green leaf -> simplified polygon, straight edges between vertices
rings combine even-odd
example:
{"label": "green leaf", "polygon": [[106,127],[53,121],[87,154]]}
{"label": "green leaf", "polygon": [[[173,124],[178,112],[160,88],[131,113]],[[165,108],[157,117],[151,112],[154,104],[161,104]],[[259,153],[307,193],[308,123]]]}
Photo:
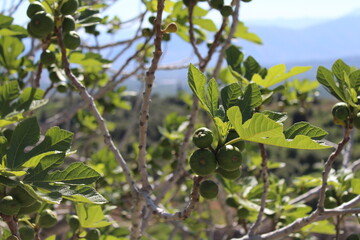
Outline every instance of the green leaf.
{"label": "green leaf", "polygon": [[207,93],[207,105],[209,109],[212,116],[214,117],[218,108],[219,92],[217,83],[215,79],[213,78],[208,82]]}
{"label": "green leaf", "polygon": [[349,77],[350,81],[352,87],[358,88],[360,85],[360,69],[358,70],[356,70],[350,73]]}
{"label": "green leaf", "polygon": [[220,118],[216,117],[215,116],[214,121],[216,125],[218,130],[219,130],[219,134],[222,136],[226,136],[227,133],[230,128],[231,127],[230,122],[223,122]]}
{"label": "green leaf", "polygon": [[351,186],[352,190],[351,192],[355,194],[360,194],[360,179],[358,178],[353,178],[355,179],[351,179]]}
{"label": "green leaf", "polygon": [[69,150],[71,145],[73,135],[74,134],[70,132],[59,128],[60,127],[52,127],[46,132],[44,140],[30,151],[28,154],[29,157],[32,157],[41,153],[43,153],[53,151],[58,151],[65,152]]}
{"label": "green leaf", "polygon": [[63,164],[66,154],[62,152],[58,153],[56,153],[48,155],[47,153],[38,155],[30,159],[29,162],[31,163],[25,163],[31,165],[32,159],[34,158],[35,162],[40,155],[41,158],[39,162],[34,169],[29,169],[28,172],[29,173],[24,179],[25,182],[42,182],[46,175],[50,170]]}
{"label": "green leaf", "polygon": [[197,25],[206,30],[212,32],[216,32],[217,30],[217,28],[215,24],[212,20],[208,19],[195,18],[194,20],[193,18],[193,22],[196,26]]}
{"label": "green leaf", "polygon": [[0,136],[0,161],[4,155],[5,155],[8,141],[7,142],[7,138],[3,136]]}
{"label": "green leaf", "polygon": [[18,182],[6,177],[1,175],[2,173],[0,170],[0,183],[6,186],[10,187],[14,187],[18,185],[19,184]]}
{"label": "green leaf", "polygon": [[9,148],[7,156],[7,162],[6,166],[12,169],[18,168],[27,160],[26,155],[27,155],[23,150],[28,146],[34,145],[38,142],[40,135],[40,129],[37,121],[35,117],[31,117],[19,123],[16,127],[13,133],[10,141]]}
{"label": "green leaf", "polygon": [[302,135],[297,135],[293,140],[285,139],[283,132],[283,125],[270,119],[266,116],[259,113],[255,113],[251,119],[242,124],[242,116],[239,108],[233,107],[227,111],[227,115],[231,123],[239,135],[241,140],[249,141],[282,147],[300,149],[306,149],[310,150],[331,148],[328,146],[317,142],[311,139],[310,137]]}
{"label": "green leaf", "polygon": [[1,105],[0,112],[0,116],[4,117],[7,114],[11,111],[9,107],[10,106],[10,102],[15,99],[20,95],[20,89],[17,81],[11,81],[4,84],[0,85],[0,107]]}
{"label": "green leaf", "polygon": [[46,182],[61,182],[71,184],[90,184],[96,181],[100,176],[100,174],[93,169],[80,162],[76,162],[69,165],[66,169],[61,171],[59,170],[53,172],[49,174],[42,179],[37,181]]}
{"label": "green leaf", "polygon": [[75,205],[76,213],[79,218],[80,223],[81,227],[86,228],[96,228],[108,226],[112,224],[106,220],[100,205],[92,205],[80,203],[76,203]]}
{"label": "green leaf", "polygon": [[198,98],[200,102],[203,106],[206,111],[210,112],[210,109],[208,108],[206,103],[207,103],[205,90],[206,82],[206,78],[204,74],[192,64],[190,64],[188,71],[188,83],[190,87],[193,92]]}
{"label": "green leaf", "polygon": [[232,45],[228,47],[225,52],[226,54],[226,59],[227,63],[232,69],[233,70],[240,74],[242,74],[241,66],[242,60],[243,62],[244,55],[239,49],[239,48],[233,45]]}
{"label": "green leaf", "polygon": [[94,204],[103,204],[107,202],[107,200],[95,190],[95,189],[88,186],[78,186],[74,189],[67,189],[59,192],[63,195],[63,198],[70,200],[74,202],[78,202]]}
{"label": "green leaf", "polygon": [[286,113],[276,112],[268,110],[264,110],[266,111],[260,112],[269,118],[277,122],[281,123],[285,121],[288,117]]}
{"label": "green leaf", "polygon": [[243,118],[242,120],[243,122],[251,118],[253,110],[262,104],[262,99],[260,89],[256,84],[252,83],[246,87],[244,95],[241,99],[239,103],[239,104]]}
{"label": "green leaf", "polygon": [[[56,151],[49,151],[51,152],[47,152],[36,155],[33,157],[32,157],[23,164],[22,167],[29,168],[34,168],[39,164],[42,159],[47,158],[51,155],[56,155],[60,152]],[[66,155],[64,154],[63,154],[64,156]]]}
{"label": "green leaf", "polygon": [[21,41],[21,40],[15,37],[5,36],[3,36],[0,40],[0,62],[4,67],[10,71],[13,70],[17,70],[21,62],[18,58],[20,54],[24,51],[24,45]]}
{"label": "green leaf", "polygon": [[234,35],[236,37],[238,37],[249,41],[258,44],[262,44],[262,41],[260,37],[259,37],[255,34],[248,31],[248,27],[245,26],[243,22],[239,21],[236,31]]}
{"label": "green leaf", "polygon": [[4,28],[8,27],[12,24],[13,20],[13,18],[12,17],[1,14],[0,15],[0,28]]}
{"label": "green leaf", "polygon": [[298,122],[296,123],[286,130],[284,132],[286,139],[293,139],[298,135],[304,135],[309,137],[312,139],[317,140],[321,140],[329,133],[318,127],[314,126],[307,122]]}
{"label": "green leaf", "polygon": [[16,109],[19,110],[29,110],[32,102],[35,100],[40,100],[42,99],[44,95],[44,91],[40,89],[36,88],[25,88],[19,97],[19,99],[16,104]]}
{"label": "green leaf", "polygon": [[244,66],[246,70],[245,73],[245,78],[247,79],[251,79],[253,75],[260,72],[261,68],[260,64],[251,56],[248,56],[244,62]]}
{"label": "green leaf", "polygon": [[239,100],[239,98],[242,94],[242,90],[240,85],[237,83],[233,83],[225,87],[221,90],[221,97],[223,105],[226,110],[231,107],[236,105]]}
{"label": "green leaf", "polygon": [[344,82],[344,73],[349,74],[350,72],[350,67],[346,64],[340,59],[339,59],[333,64],[332,69],[332,71],[337,79],[340,81],[343,80]]}
{"label": "green leaf", "polygon": [[342,101],[346,102],[345,96],[344,94],[335,82],[333,73],[329,70],[324,67],[320,66],[319,67],[317,71],[317,79],[333,96]]}
{"label": "green leaf", "polygon": [[306,226],[301,229],[302,231],[307,232],[323,234],[334,235],[336,232],[334,224],[331,224],[328,220],[324,220],[322,221],[314,222]]}
{"label": "green leaf", "polygon": [[265,79],[264,79],[258,74],[254,74],[252,78],[252,81],[265,88],[268,88],[289,78],[294,76],[305,72],[311,69],[311,67],[310,66],[304,67],[293,67],[290,71],[286,73],[286,68],[285,64],[280,64],[275,66],[274,66],[269,69]]}

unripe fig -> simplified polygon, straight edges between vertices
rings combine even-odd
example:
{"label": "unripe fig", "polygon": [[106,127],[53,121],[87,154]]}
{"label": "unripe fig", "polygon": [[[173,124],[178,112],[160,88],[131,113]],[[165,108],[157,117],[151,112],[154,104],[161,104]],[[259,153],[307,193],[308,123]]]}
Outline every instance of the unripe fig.
{"label": "unripe fig", "polygon": [[69,32],[75,30],[76,26],[75,19],[70,15],[65,15],[62,24],[62,31],[65,32]]}
{"label": "unripe fig", "polygon": [[332,114],[335,120],[336,119],[343,120],[343,121],[348,119],[347,118],[350,116],[350,109],[348,104],[344,102],[337,102],[332,108]]}
{"label": "unripe fig", "polygon": [[99,229],[91,229],[87,234],[86,236],[86,240],[99,240],[100,238],[100,234],[101,236]]}
{"label": "unripe fig", "polygon": [[360,129],[360,112],[358,112],[355,116],[354,115],[353,124],[356,129]]}
{"label": "unripe fig", "polygon": [[51,71],[49,72],[49,76],[50,80],[54,83],[57,83],[61,81],[60,77],[58,76],[58,72],[56,71]]}
{"label": "unripe fig", "polygon": [[80,46],[81,42],[80,37],[75,31],[71,31],[69,32],[64,34],[64,46],[69,49],[73,50]]}
{"label": "unripe fig", "polygon": [[149,28],[143,28],[142,31],[142,35],[143,37],[147,37],[151,36],[151,29]]}
{"label": "unripe fig", "polygon": [[225,201],[227,205],[234,208],[238,208],[240,205],[236,198],[237,197],[232,196],[228,196],[226,199],[226,201]]}
{"label": "unripe fig", "polygon": [[31,205],[35,203],[36,201],[36,199],[31,196],[27,191],[22,188],[18,186],[14,188],[9,192],[9,196],[10,195],[21,204],[22,207],[26,207]]}
{"label": "unripe fig", "polygon": [[72,231],[72,232],[76,232],[80,227],[80,223],[79,219],[77,215],[74,215],[70,216],[70,217],[68,221],[70,227]]}
{"label": "unripe fig", "polygon": [[21,240],[31,240],[35,239],[35,232],[33,228],[29,227],[25,226],[27,227],[21,227],[19,230]]}
{"label": "unripe fig", "polygon": [[18,212],[21,206],[21,204],[11,196],[5,196],[5,197],[1,199],[0,204],[0,213],[7,215],[16,215]]}
{"label": "unripe fig", "polygon": [[163,34],[163,36],[162,40],[165,41],[170,41],[171,39],[171,35],[169,34],[165,34],[167,33]]}
{"label": "unripe fig", "polygon": [[43,11],[35,14],[31,19],[30,23],[30,28],[33,33],[40,36],[44,37],[46,36],[53,31],[54,27],[54,21],[53,17],[49,14]]}
{"label": "unripe fig", "polygon": [[154,16],[150,16],[148,19],[149,23],[154,24],[155,22],[156,17]]}
{"label": "unripe fig", "polygon": [[27,12],[26,13],[29,18],[31,18],[37,13],[43,11],[45,11],[45,9],[42,4],[38,1],[34,1],[32,4],[31,2],[27,9]]}
{"label": "unripe fig", "polygon": [[224,3],[224,1],[222,0],[210,0],[209,4],[210,4],[211,7],[219,10],[223,7]]}
{"label": "unripe fig", "polygon": [[221,147],[218,152],[216,156],[220,169],[221,168],[228,171],[233,171],[239,168],[242,162],[242,155],[239,149],[236,147],[232,145],[226,145],[222,147]]}
{"label": "unripe fig", "polygon": [[203,176],[204,176],[208,175],[214,172],[217,166],[217,164],[215,156],[210,150],[204,149],[197,149],[190,157],[190,164],[192,171],[198,175]]}
{"label": "unripe fig", "polygon": [[240,169],[238,168],[234,170],[230,171],[222,169],[223,168],[218,167],[215,171],[223,177],[227,179],[234,180],[240,177],[241,175]]}
{"label": "unripe fig", "polygon": [[227,17],[231,15],[233,12],[233,10],[231,6],[227,5],[226,5],[222,7],[220,11],[220,12],[223,17]]}
{"label": "unripe fig", "polygon": [[29,214],[31,214],[39,210],[42,204],[40,203],[42,202],[37,201],[36,202],[29,206],[25,207],[21,207],[17,215],[19,216]]}
{"label": "unripe fig", "polygon": [[63,82],[59,82],[56,87],[57,91],[61,93],[65,93],[66,92],[68,87],[67,88],[67,84]]}
{"label": "unripe fig", "polygon": [[48,66],[55,63],[56,62],[56,58],[55,54],[51,51],[50,50],[46,50],[42,52],[40,56],[41,63],[45,65],[46,66]]}
{"label": "unripe fig", "polygon": [[239,219],[244,219],[248,218],[249,214],[250,216],[250,211],[248,209],[241,206],[242,207],[239,207],[237,211],[237,215]]}
{"label": "unripe fig", "polygon": [[94,34],[96,31],[96,25],[92,25],[90,26],[86,26],[85,28],[85,32],[90,34]]}
{"label": "unripe fig", "polygon": [[[230,130],[229,130],[225,141],[226,143],[234,139],[239,138],[239,136],[237,132],[233,129],[232,129]],[[232,145],[236,147],[242,152],[245,148],[245,141],[239,141],[237,142],[230,145]]]}
{"label": "unripe fig", "polygon": [[178,28],[176,23],[174,22],[172,22],[168,24],[163,31],[167,33],[172,33],[176,32]]}
{"label": "unripe fig", "polygon": [[46,209],[42,212],[41,213],[38,221],[38,225],[41,227],[45,228],[49,228],[53,226],[57,223],[57,214],[51,210],[50,209]]}
{"label": "unripe fig", "polygon": [[79,6],[79,4],[78,0],[69,0],[65,2],[64,2],[61,7],[60,10],[61,14],[66,15],[70,15],[74,14]]}
{"label": "unripe fig", "polygon": [[39,34],[37,34],[32,31],[32,28],[30,23],[28,23],[27,27],[27,31],[29,35],[35,38],[43,38],[44,36],[45,35]]}
{"label": "unripe fig", "polygon": [[205,148],[210,147],[213,141],[213,134],[211,130],[207,128],[203,127],[198,129],[194,132],[192,139],[193,143],[199,148]]}
{"label": "unripe fig", "polygon": [[219,190],[217,184],[211,180],[205,180],[200,183],[199,192],[202,197],[206,199],[212,199],[216,198],[217,195]]}

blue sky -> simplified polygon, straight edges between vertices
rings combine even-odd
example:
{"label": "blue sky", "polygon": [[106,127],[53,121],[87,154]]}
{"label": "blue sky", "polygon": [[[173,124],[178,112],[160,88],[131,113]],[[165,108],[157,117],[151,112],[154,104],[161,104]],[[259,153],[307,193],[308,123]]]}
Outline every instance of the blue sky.
{"label": "blue sky", "polygon": [[[356,10],[360,9],[360,0],[254,0],[249,3],[242,2],[240,18],[244,21],[281,20],[302,19],[306,18],[311,19],[334,19],[348,14]],[[140,0],[120,0],[109,10],[105,13],[111,15],[118,14],[122,20],[126,20],[135,16],[141,11],[141,7]],[[24,14],[27,6],[27,1],[23,1],[26,3],[20,8],[19,14],[15,15],[15,20],[19,25],[27,21],[27,20]],[[9,4],[14,0],[1,0],[0,10],[3,6],[3,4]],[[229,3],[231,0],[225,0],[225,3]]]}

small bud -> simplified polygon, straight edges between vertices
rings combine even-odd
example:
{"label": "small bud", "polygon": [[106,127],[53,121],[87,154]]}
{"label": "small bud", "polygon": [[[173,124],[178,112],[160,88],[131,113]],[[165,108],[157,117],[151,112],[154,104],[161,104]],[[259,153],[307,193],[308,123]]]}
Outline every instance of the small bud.
{"label": "small bud", "polygon": [[163,31],[163,32],[168,33],[172,33],[176,32],[178,28],[176,24],[177,23],[172,22],[168,24]]}

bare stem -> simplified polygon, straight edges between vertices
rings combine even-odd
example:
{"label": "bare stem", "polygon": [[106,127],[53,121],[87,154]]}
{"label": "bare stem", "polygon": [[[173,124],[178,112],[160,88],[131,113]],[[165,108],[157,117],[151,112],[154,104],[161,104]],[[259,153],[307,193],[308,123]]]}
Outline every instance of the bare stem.
{"label": "bare stem", "polygon": [[248,234],[249,235],[251,236],[255,234],[257,229],[261,224],[262,218],[264,211],[265,208],[269,185],[268,174],[268,169],[267,162],[268,160],[266,150],[264,144],[259,144],[262,160],[261,166],[262,168],[261,173],[263,184],[263,191],[261,199],[260,209],[257,218],[255,222],[251,227]]}

